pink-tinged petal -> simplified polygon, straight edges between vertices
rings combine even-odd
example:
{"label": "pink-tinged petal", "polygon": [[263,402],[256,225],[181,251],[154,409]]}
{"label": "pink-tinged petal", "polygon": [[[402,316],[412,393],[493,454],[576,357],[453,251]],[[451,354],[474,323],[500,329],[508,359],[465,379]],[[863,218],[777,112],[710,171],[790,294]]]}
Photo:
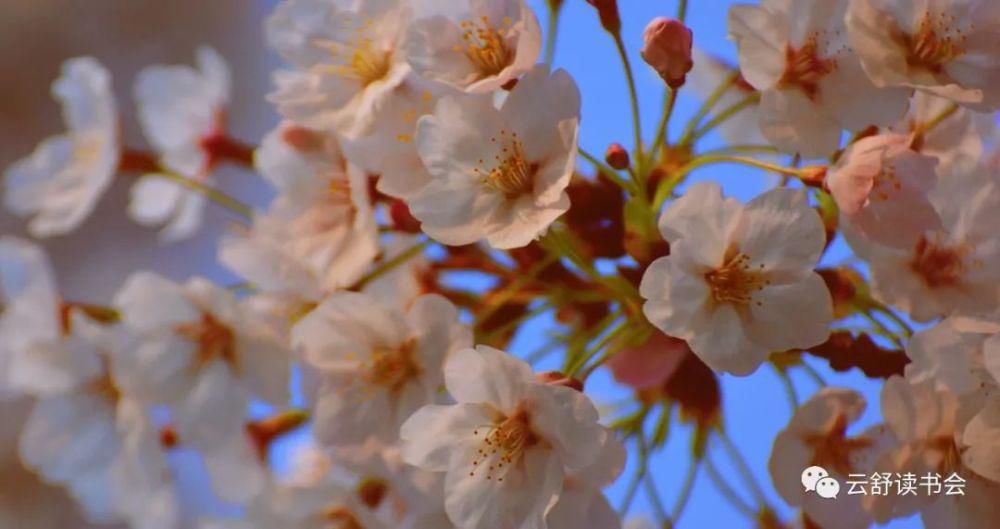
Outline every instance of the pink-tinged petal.
{"label": "pink-tinged petal", "polygon": [[704,278],[690,273],[679,265],[685,259],[675,246],[672,256],[657,259],[647,269],[640,285],[640,295],[647,300],[643,307],[643,312],[647,319],[666,334],[683,339],[689,339],[708,321],[709,315],[710,290]]}
{"label": "pink-tinged petal", "polygon": [[484,345],[479,345],[475,349],[469,348],[455,351],[445,364],[445,380],[449,393],[460,403],[484,403],[492,405],[502,411],[510,411],[519,404],[527,390],[527,386],[535,384],[534,378],[531,368],[523,361],[503,351]]}
{"label": "pink-tinged petal", "polygon": [[825,78],[821,86],[824,104],[843,127],[851,131],[859,131],[871,126],[888,126],[898,121],[906,113],[912,89],[906,87],[882,88],[875,86],[863,70],[859,61],[853,55],[838,60],[836,69]]}
{"label": "pink-tinged petal", "polygon": [[825,229],[818,213],[809,206],[804,192],[780,187],[764,193],[747,204],[741,221],[739,234],[735,237],[738,241],[738,250],[750,258],[749,266],[753,269],[759,268],[770,275],[798,277],[815,267],[821,255],[826,242]]}
{"label": "pink-tinged petal", "polygon": [[765,90],[774,86],[780,79],[785,69],[785,56],[788,39],[788,25],[783,14],[773,12],[761,7],[746,5],[737,5],[730,8],[728,18],[729,37],[736,41],[739,52],[740,68],[745,79],[759,90]]}
{"label": "pink-tinged petal", "polygon": [[552,449],[561,459],[562,465],[572,470],[583,469],[593,464],[600,454],[600,450],[607,441],[609,432],[597,422],[599,418],[598,412],[589,398],[577,390],[565,387],[536,384],[529,387],[528,392],[529,408],[532,413],[532,427],[551,445]]}
{"label": "pink-tinged petal", "polygon": [[729,304],[722,304],[714,308],[706,326],[699,328],[694,336],[688,342],[693,352],[704,362],[715,371],[726,372],[739,376],[746,376],[755,371],[768,357],[772,351],[751,341],[745,333],[744,324],[735,308]]}
{"label": "pink-tinged petal", "polygon": [[525,141],[526,156],[531,160],[546,159],[552,152],[565,148],[560,143],[561,135],[558,129],[559,123],[566,121],[579,121],[581,109],[581,95],[576,83],[565,70],[556,70],[550,74],[547,65],[538,65],[521,79],[505,101],[501,110],[507,117],[511,126]]}
{"label": "pink-tinged petal", "polygon": [[260,492],[266,485],[268,477],[267,470],[263,467],[249,438],[241,431],[231,436],[217,447],[202,450],[202,458],[211,480],[213,490],[223,499],[232,502],[245,502]]}
{"label": "pink-tinged petal", "polygon": [[418,410],[402,424],[400,431],[403,461],[430,471],[442,472],[448,469],[451,457],[458,451],[462,451],[465,445],[473,442],[475,429],[491,423],[491,418],[487,408],[477,404],[460,404],[456,405],[428,405]]}
{"label": "pink-tinged petal", "polygon": [[766,287],[753,296],[749,318],[746,329],[747,336],[756,344],[775,352],[815,346],[826,341],[830,333],[830,324],[833,320],[832,311],[832,301],[828,288],[818,274],[810,272],[800,281],[788,284]]}
{"label": "pink-tinged petal", "polygon": [[787,153],[797,153],[806,159],[828,157],[838,149],[841,137],[841,127],[825,108],[809,100],[800,90],[768,90],[762,93],[759,109],[760,127],[765,137],[780,150]]}
{"label": "pink-tinged petal", "polygon": [[[723,198],[721,187],[713,182],[699,182],[691,185],[681,197],[670,204],[661,215],[658,222],[658,227],[665,240],[672,244],[685,237],[696,239],[702,245],[717,248],[726,246],[730,234],[734,227],[741,208],[738,202],[733,199]],[[716,260],[714,251],[705,255],[705,261],[714,264]],[[719,258],[724,251],[723,247],[719,252]]]}
{"label": "pink-tinged petal", "polygon": [[522,464],[503,473],[488,479],[483,469],[473,472],[470,458],[475,457],[473,452],[458,451],[453,453],[445,481],[445,509],[453,523],[459,527],[488,527],[502,529],[518,529],[524,527],[541,529],[545,527],[542,521],[545,510],[562,485],[564,474],[558,458],[552,457],[548,450],[535,447],[524,451]]}
{"label": "pink-tinged petal", "polygon": [[650,389],[661,386],[678,368],[689,348],[683,340],[657,332],[647,341],[641,345],[624,349],[613,356],[606,364],[611,371],[616,381],[629,386],[637,390]]}

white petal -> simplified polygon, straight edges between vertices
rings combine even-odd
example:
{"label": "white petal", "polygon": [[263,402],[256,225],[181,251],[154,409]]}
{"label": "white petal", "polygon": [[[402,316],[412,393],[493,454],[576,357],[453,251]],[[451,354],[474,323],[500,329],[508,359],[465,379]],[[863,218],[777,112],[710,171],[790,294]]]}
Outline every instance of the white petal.
{"label": "white petal", "polygon": [[460,403],[487,403],[506,411],[511,411],[525,394],[526,386],[535,383],[531,369],[526,363],[503,351],[479,344],[475,349],[469,348],[457,351],[450,357],[445,365],[445,380],[449,393]]}

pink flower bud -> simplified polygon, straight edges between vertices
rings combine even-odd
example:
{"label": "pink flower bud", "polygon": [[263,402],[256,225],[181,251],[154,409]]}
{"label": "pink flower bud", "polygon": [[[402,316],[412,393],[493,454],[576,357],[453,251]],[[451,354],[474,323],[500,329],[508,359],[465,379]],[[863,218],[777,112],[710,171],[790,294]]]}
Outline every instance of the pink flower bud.
{"label": "pink flower bud", "polygon": [[681,22],[677,20],[658,17],[647,26],[644,33],[644,45],[641,51],[642,58],[658,72],[670,88],[677,89],[685,83],[686,75],[693,67],[692,54],[692,31]]}
{"label": "pink flower bud", "polygon": [[588,0],[586,1],[597,9],[602,27],[606,30],[613,34],[619,33],[621,29],[621,21],[617,3],[617,0]]}
{"label": "pink flower bud", "polygon": [[605,159],[609,166],[617,170],[623,170],[628,169],[631,165],[630,156],[627,150],[621,145],[617,143],[613,143],[608,149],[605,156]]}

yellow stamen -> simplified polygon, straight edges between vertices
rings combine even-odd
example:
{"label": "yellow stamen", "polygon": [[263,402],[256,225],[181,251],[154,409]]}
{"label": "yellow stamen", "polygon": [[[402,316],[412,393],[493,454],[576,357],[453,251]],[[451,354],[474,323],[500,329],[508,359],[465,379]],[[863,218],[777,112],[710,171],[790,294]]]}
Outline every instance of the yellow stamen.
{"label": "yellow stamen", "polygon": [[478,21],[466,21],[461,23],[465,45],[456,47],[456,51],[464,52],[469,59],[474,64],[481,79],[497,75],[513,63],[515,56],[513,51],[507,45],[506,40],[513,22],[508,18],[504,19],[501,27],[496,28],[490,24],[489,17],[484,16]]}
{"label": "yellow stamen", "polygon": [[705,274],[705,279],[710,287],[713,298],[717,303],[730,303],[738,305],[746,305],[750,303],[755,292],[761,290],[770,283],[762,269],[762,263],[757,270],[752,270],[749,264],[751,257],[733,250],[729,250],[722,266],[710,271]]}
{"label": "yellow stamen", "polygon": [[[508,133],[502,129],[498,137],[491,138],[492,142],[501,146],[499,151],[494,157],[494,166],[488,170],[476,168],[475,173],[485,186],[502,193],[510,198],[529,193],[533,190],[535,175],[538,169],[538,165],[529,162],[522,142],[516,133]],[[480,159],[479,166],[485,165],[485,161]]]}

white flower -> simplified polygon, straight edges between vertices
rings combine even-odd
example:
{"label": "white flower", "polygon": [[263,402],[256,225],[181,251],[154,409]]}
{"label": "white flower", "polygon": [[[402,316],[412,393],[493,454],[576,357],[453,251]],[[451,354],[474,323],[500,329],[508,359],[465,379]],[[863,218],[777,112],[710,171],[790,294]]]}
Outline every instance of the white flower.
{"label": "white flower", "polygon": [[939,161],[939,171],[943,174],[961,174],[973,170],[981,158],[984,151],[984,137],[995,128],[992,115],[975,113],[965,108],[960,108],[928,130],[924,130],[930,123],[949,111],[952,104],[949,100],[918,90],[912,98],[908,114],[898,123],[891,127],[891,131],[903,135],[916,135],[916,140],[911,148],[921,154],[936,157]]}
{"label": "white flower", "polygon": [[773,189],[743,206],[733,199],[723,199],[719,186],[711,182],[692,185],[687,192],[665,210],[659,221],[660,231],[671,246],[671,254],[653,262],[645,272],[639,292],[647,301],[643,308],[646,317],[666,334],[686,340],[695,354],[713,369],[740,375],[751,374],[772,352],[814,346],[828,339],[832,308],[829,291],[814,269],[826,240],[819,215],[808,206],[803,193],[787,189]]}
{"label": "white flower", "polygon": [[284,0],[266,23],[268,41],[297,71],[280,73],[275,77],[279,88],[270,97],[284,116],[305,126],[318,128],[334,127],[344,135],[352,136],[366,131],[374,110],[386,100],[411,71],[405,59],[402,42],[410,16],[409,2],[398,0],[359,1],[354,0]]}
{"label": "white flower", "polygon": [[549,529],[617,529],[621,527],[621,519],[617,512],[608,502],[601,489],[613,483],[620,475],[624,468],[626,455],[623,445],[615,439],[613,433],[608,431],[608,440],[597,459],[588,467],[579,471],[569,473],[564,481],[563,489],[555,503],[550,507],[546,514],[546,524]]}
{"label": "white flower", "polygon": [[201,529],[317,529],[321,528],[368,529],[387,529],[394,527],[382,523],[361,501],[353,491],[339,483],[327,481],[317,484],[307,485],[294,483],[284,484],[271,483],[247,504],[243,520],[214,520],[201,523]]}
{"label": "white flower", "polygon": [[861,139],[849,146],[835,165],[829,169],[826,182],[841,211],[856,230],[871,241],[894,247],[909,248],[928,230],[940,228],[941,222],[935,209],[928,198],[928,192],[935,186],[937,179],[935,158],[917,153],[910,148],[914,138],[893,134],[879,134]]}
{"label": "white flower", "polygon": [[256,492],[263,478],[245,429],[246,408],[251,397],[259,397],[272,404],[281,405],[288,400],[289,351],[270,331],[270,327],[244,305],[237,302],[232,294],[202,279],[192,279],[182,286],[151,273],[139,272],[130,278],[116,296],[115,303],[129,332],[135,336],[135,342],[118,353],[115,364],[121,387],[145,403],[169,405],[172,422],[183,444],[203,451],[206,464],[219,493],[230,499],[246,498]]}
{"label": "white flower", "polygon": [[545,66],[539,66],[523,78],[498,110],[488,96],[443,97],[432,115],[423,117],[418,124],[417,145],[420,156],[433,179],[423,190],[408,200],[413,215],[423,223],[423,230],[435,239],[450,245],[463,245],[486,239],[494,248],[505,249],[525,246],[544,233],[552,222],[569,208],[569,199],[565,192],[575,166],[580,106],[579,92],[572,78],[561,69],[550,76]]}
{"label": "white flower", "polygon": [[12,212],[21,216],[32,216],[29,229],[33,236],[44,237],[65,234],[79,226],[94,209],[115,175],[120,159],[118,117],[112,91],[110,74],[94,59],[86,57],[69,60],[64,63],[61,76],[52,86],[53,95],[62,102],[64,119],[69,130],[64,134],[50,138],[41,143],[31,156],[14,164],[5,173],[6,186],[5,205]]}
{"label": "white flower", "polygon": [[153,427],[142,405],[120,391],[117,380],[112,377],[112,360],[108,355],[117,348],[122,336],[116,329],[104,329],[83,318],[75,318],[67,333],[80,335],[93,345],[87,364],[98,368],[79,373],[75,383],[59,392],[50,393],[37,401],[21,433],[20,452],[22,460],[52,482],[65,485],[94,521],[107,522],[125,518],[139,529],[167,529],[176,526],[177,501],[157,429]]}
{"label": "white flower", "polygon": [[[886,381],[881,395],[882,415],[899,443],[887,448],[876,464],[877,471],[922,476],[936,473],[945,478],[956,474],[965,480],[964,496],[934,495],[903,495],[869,496],[864,499],[865,508],[881,523],[919,511],[926,527],[988,527],[998,514],[996,500],[1000,486],[997,482],[1000,461],[997,457],[1000,440],[995,424],[986,425],[991,419],[982,420],[984,414],[995,414],[999,403],[993,402],[969,422],[970,407],[975,401],[957,394],[935,380],[913,381],[908,367],[905,379],[897,376]],[[946,357],[958,351],[946,348],[937,352]]]}
{"label": "white flower", "polygon": [[502,529],[545,528],[544,515],[550,503],[560,493],[566,474],[588,467],[598,459],[604,446],[609,442],[607,431],[597,423],[598,413],[587,397],[571,388],[545,385],[536,381],[528,365],[504,352],[484,346],[464,350],[452,354],[445,366],[445,384],[457,405],[429,405],[417,411],[401,428],[403,457],[406,462],[428,470],[445,473],[445,509],[452,522],[461,529],[488,527]]}
{"label": "white flower", "polygon": [[[736,67],[717,57],[695,48],[693,52],[694,65],[689,76],[691,85],[701,98],[707,99],[725,82],[733,76],[738,76],[728,89],[724,90],[706,117],[712,120],[722,112],[740,103],[756,92],[755,88],[744,80]],[[719,128],[719,132],[726,142],[733,145],[759,145],[767,143],[760,132],[758,104],[752,104],[723,122]]]}
{"label": "white flower", "polygon": [[0,528],[37,528],[70,527],[80,529],[94,529],[98,526],[88,524],[74,502],[62,487],[45,483],[43,478],[23,465],[18,454],[18,438],[23,428],[25,420],[33,405],[28,399],[6,400],[0,398],[0,414],[4,419],[4,426],[0,431],[0,471],[4,477],[0,482]]}
{"label": "white flower", "polygon": [[972,174],[944,176],[929,196],[942,221],[942,228],[925,232],[915,243],[905,250],[868,243],[848,228],[844,233],[858,256],[869,262],[872,278],[872,294],[876,299],[905,311],[915,320],[923,322],[956,312],[967,315],[993,310],[1000,298],[1000,238],[994,228],[1000,220],[1000,171],[983,167]]}
{"label": "white flower", "polygon": [[373,174],[379,175],[377,189],[381,192],[396,198],[407,198],[418,192],[432,180],[419,155],[415,138],[419,118],[432,112],[438,99],[430,90],[422,89],[414,83],[405,83],[396,89],[393,96],[375,110],[373,130],[371,134],[355,139],[343,139],[342,144],[346,158],[352,163]]}
{"label": "white flower", "polygon": [[946,0],[931,2],[914,2],[910,0],[853,0],[847,13],[847,27],[850,40],[868,74],[877,85],[915,87],[982,111],[1000,110],[1000,38],[997,31],[997,22],[1000,18],[1000,5],[992,0]]}
{"label": "white flower", "polygon": [[102,367],[96,356],[98,327],[78,309],[63,305],[58,295],[50,263],[41,248],[29,242],[10,237],[2,237],[0,241],[0,392],[46,395],[58,394],[72,389],[83,380],[100,372]]}
{"label": "white flower", "polygon": [[540,55],[542,39],[540,26],[534,13],[524,0],[463,0],[450,3],[446,9],[436,9],[428,13],[417,9],[405,47],[406,56],[415,73],[426,79],[440,82],[469,93],[491,93],[532,69]]}
{"label": "white flower", "polygon": [[876,426],[856,436],[848,436],[847,428],[859,419],[866,405],[864,398],[852,389],[824,388],[797,409],[785,430],[781,431],[775,439],[768,466],[770,474],[779,495],[792,506],[799,507],[821,527],[852,529],[869,528],[871,520],[861,506],[861,495],[846,495],[846,490],[842,490],[836,501],[830,501],[804,489],[801,480],[803,470],[813,466],[820,466],[843,485],[851,473],[863,473],[880,469],[873,467],[875,458],[882,448],[891,444],[893,440],[884,427]]}
{"label": "white flower", "polygon": [[280,192],[267,213],[257,215],[250,233],[232,236],[220,243],[220,261],[264,291],[295,294],[305,299],[318,300],[325,294],[357,282],[378,253],[377,228],[364,175],[343,160],[336,138],[331,136],[285,123],[265,138],[256,156],[257,168]]}
{"label": "white flower", "polygon": [[762,92],[759,110],[761,129],[765,137],[781,150],[811,158],[828,156],[838,148],[842,129],[857,131],[872,125],[889,125],[899,119],[905,112],[909,91],[905,89],[879,89],[869,80],[849,45],[843,20],[849,0],[806,0],[791,2],[780,0],[763,0],[760,6],[736,5],[729,10],[729,34],[737,43],[742,74],[749,83]]}
{"label": "white flower", "polygon": [[[959,419],[953,419],[946,425],[958,445],[952,454],[943,454],[952,460],[946,463],[955,467],[959,453],[962,465],[984,478],[1000,483],[1000,460],[997,456],[1000,444],[1000,324],[995,315],[984,318],[949,317],[930,329],[918,333],[907,343],[907,355],[914,361],[907,368],[906,378],[914,387],[909,389],[915,392],[917,387],[929,386],[936,389],[937,399],[957,400]],[[918,407],[933,417],[930,406],[925,404]]]}
{"label": "white flower", "polygon": [[[185,66],[149,66],[138,74],[134,89],[140,122],[147,138],[160,155],[163,165],[169,170],[190,179],[206,182],[217,161],[206,148],[205,142],[223,134],[225,111],[230,99],[230,72],[223,58],[214,49],[203,47],[198,50],[197,59],[199,70]],[[161,239],[168,242],[190,237],[200,227],[205,201],[204,197],[158,174],[145,175],[133,186],[129,211],[137,222],[147,225],[166,225],[161,233]]]}
{"label": "white flower", "polygon": [[471,332],[459,322],[457,309],[444,298],[434,295],[419,297],[404,315],[401,311],[383,305],[374,298],[363,294],[342,292],[331,296],[297,324],[292,331],[292,345],[304,356],[306,364],[320,373],[321,383],[317,397],[314,430],[320,442],[332,445],[358,444],[372,436],[389,443],[397,437],[400,425],[418,408],[439,401],[439,389],[443,382],[442,365],[452,351],[471,345]]}

